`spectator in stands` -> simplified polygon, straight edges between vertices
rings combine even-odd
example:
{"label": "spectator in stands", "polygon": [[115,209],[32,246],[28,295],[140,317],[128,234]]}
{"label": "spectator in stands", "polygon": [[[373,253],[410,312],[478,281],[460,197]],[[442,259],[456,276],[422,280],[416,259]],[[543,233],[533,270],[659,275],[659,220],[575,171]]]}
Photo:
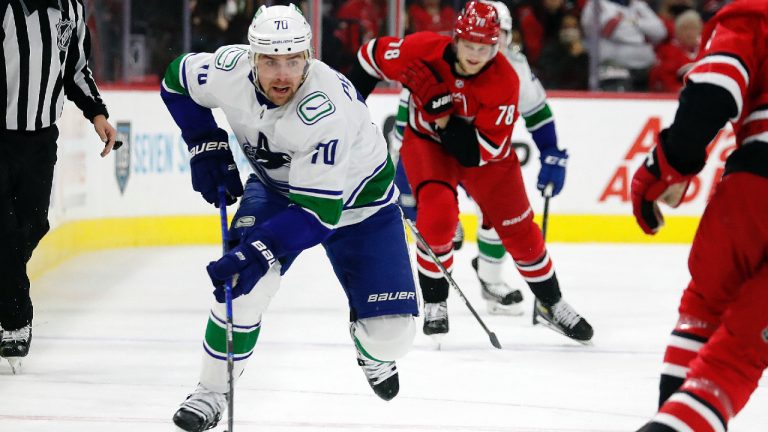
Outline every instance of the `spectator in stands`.
{"label": "spectator in stands", "polygon": [[[642,91],[647,89],[648,73],[655,62],[654,44],[658,44],[666,38],[667,31],[662,21],[644,0],[588,0],[582,12],[581,22],[587,38],[597,36],[600,66],[600,87],[605,90],[626,91]],[[595,13],[599,13],[599,26],[595,25]]]}
{"label": "spectator in stands", "polygon": [[410,32],[429,31],[445,35],[451,35],[456,17],[456,11],[450,6],[440,0],[418,0],[408,7],[409,27]]}
{"label": "spectator in stands", "polygon": [[374,0],[350,0],[342,3],[337,12],[337,19],[342,20],[358,22],[361,26],[363,43],[378,36],[382,28],[386,14],[386,2],[381,3]]}
{"label": "spectator in stands", "polygon": [[[386,8],[386,3],[377,3],[377,0],[352,0],[342,2],[336,12],[336,25],[333,33],[334,39],[340,43],[342,51],[336,60],[340,63],[335,66],[340,72],[346,73],[354,62],[358,50],[363,44],[379,35],[383,26]],[[324,58],[328,54],[323,54]]]}
{"label": "spectator in stands", "polygon": [[562,20],[568,11],[573,9],[573,4],[564,0],[533,0],[528,5],[524,5],[518,8],[517,15],[518,26],[523,39],[524,52],[530,64],[536,66],[543,47],[547,42],[558,40]]}
{"label": "spectator in stands", "polygon": [[191,48],[193,52],[212,52],[220,46],[225,45],[225,34],[228,28],[228,22],[224,14],[224,9],[226,4],[226,0],[195,0],[190,3],[191,8],[192,34]]}
{"label": "spectator in stands", "polygon": [[677,92],[682,88],[684,74],[689,70],[697,56],[703,24],[700,15],[694,10],[688,10],[678,16],[675,22],[674,36],[670,41],[659,46],[657,50],[657,60],[649,75],[649,89],[653,91]]}
{"label": "spectator in stands", "polygon": [[558,33],[558,41],[548,41],[542,50],[537,75],[546,89],[553,89],[586,90],[588,86],[589,74],[589,56],[583,44],[582,35],[578,18],[573,15],[565,15]]}
{"label": "spectator in stands", "polygon": [[668,41],[671,40],[675,32],[675,22],[678,16],[684,12],[695,8],[694,0],[661,0],[660,4],[657,10],[657,13],[664,23],[668,33]]}

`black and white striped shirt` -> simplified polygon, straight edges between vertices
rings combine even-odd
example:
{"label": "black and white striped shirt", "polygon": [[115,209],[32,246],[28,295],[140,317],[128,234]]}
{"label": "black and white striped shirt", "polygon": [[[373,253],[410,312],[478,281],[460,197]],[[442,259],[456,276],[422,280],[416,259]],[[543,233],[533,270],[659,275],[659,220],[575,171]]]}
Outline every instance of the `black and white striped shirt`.
{"label": "black and white striped shirt", "polygon": [[89,120],[99,114],[107,115],[106,107],[102,101],[87,62],[90,51],[90,37],[85,22],[83,0],[0,0],[0,16],[2,20],[2,32],[0,36],[0,56],[3,60],[3,65],[0,69],[0,100],[4,109],[0,121],[0,130],[18,130],[33,131],[54,125],[61,115],[65,96],[74,102]]}

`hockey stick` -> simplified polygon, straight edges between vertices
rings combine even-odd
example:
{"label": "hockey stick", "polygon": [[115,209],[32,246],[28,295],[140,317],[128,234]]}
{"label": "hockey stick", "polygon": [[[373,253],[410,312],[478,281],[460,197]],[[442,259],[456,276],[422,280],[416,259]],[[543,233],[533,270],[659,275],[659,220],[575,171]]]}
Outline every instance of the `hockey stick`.
{"label": "hockey stick", "polygon": [[491,344],[498,349],[503,349],[496,335],[485,324],[453,278],[439,259],[433,250],[424,239],[412,221],[406,218],[406,223],[418,241],[428,253],[450,285],[454,288],[464,303],[482,327],[489,337]]}
{"label": "hockey stick", "polygon": [[545,241],[546,241],[546,236],[548,223],[549,205],[550,199],[553,193],[554,185],[553,183],[548,183],[543,192],[544,200],[544,208],[542,218],[542,234]]}
{"label": "hockey stick", "polygon": [[[234,362],[233,329],[233,324],[232,287],[231,280],[227,279],[225,283],[226,324],[226,350],[228,381],[229,388],[228,397],[228,432],[233,432],[233,425],[234,419],[233,415],[234,399],[234,378],[233,374]],[[226,254],[229,248],[229,238],[226,195],[226,189],[220,185],[218,190],[219,194],[219,204],[223,249],[223,253]]]}
{"label": "hockey stick", "polygon": [[[542,192],[544,199],[544,207],[542,217],[542,234],[544,242],[546,242],[547,228],[548,224],[549,206],[550,199],[553,193],[554,185],[553,183],[548,183]],[[535,298],[533,305],[533,312],[532,317],[533,325],[537,325],[538,323],[536,319],[537,311],[536,311],[539,300]]]}

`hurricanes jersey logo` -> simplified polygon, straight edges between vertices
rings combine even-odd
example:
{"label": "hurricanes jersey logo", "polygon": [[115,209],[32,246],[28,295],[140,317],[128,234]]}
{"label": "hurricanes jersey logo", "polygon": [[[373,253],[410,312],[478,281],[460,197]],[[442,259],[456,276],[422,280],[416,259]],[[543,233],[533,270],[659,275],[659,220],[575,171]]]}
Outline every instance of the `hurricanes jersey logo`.
{"label": "hurricanes jersey logo", "polygon": [[246,141],[243,147],[244,152],[248,158],[252,163],[260,165],[267,169],[274,169],[286,166],[290,166],[291,158],[287,153],[273,152],[270,149],[267,138],[264,134],[260,132],[256,146]]}
{"label": "hurricanes jersey logo", "polygon": [[57,34],[57,44],[58,48],[62,51],[66,51],[69,44],[71,38],[72,32],[75,26],[74,20],[61,20],[56,24]]}

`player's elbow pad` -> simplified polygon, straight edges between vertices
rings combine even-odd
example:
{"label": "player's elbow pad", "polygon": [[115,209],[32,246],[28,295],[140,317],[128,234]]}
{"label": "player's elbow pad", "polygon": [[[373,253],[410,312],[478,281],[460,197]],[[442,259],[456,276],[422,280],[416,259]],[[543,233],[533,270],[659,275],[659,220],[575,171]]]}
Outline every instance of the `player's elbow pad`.
{"label": "player's elbow pad", "polygon": [[377,78],[373,77],[366,72],[360,64],[359,61],[355,61],[351,69],[348,73],[347,76],[364,100],[369,96],[379,82]]}
{"label": "player's elbow pad", "polygon": [[719,131],[737,112],[737,107],[732,95],[724,88],[713,84],[689,82],[680,94],[679,105],[674,121],[666,135],[661,137],[661,144],[670,165],[684,175],[698,173],[706,163],[706,148]]}
{"label": "player's elbow pad", "polygon": [[442,146],[444,150],[456,158],[461,165],[465,167],[472,167],[479,166],[480,162],[480,150],[475,127],[465,120],[455,116],[451,116],[449,121],[444,129],[438,129],[438,134],[440,137]]}

